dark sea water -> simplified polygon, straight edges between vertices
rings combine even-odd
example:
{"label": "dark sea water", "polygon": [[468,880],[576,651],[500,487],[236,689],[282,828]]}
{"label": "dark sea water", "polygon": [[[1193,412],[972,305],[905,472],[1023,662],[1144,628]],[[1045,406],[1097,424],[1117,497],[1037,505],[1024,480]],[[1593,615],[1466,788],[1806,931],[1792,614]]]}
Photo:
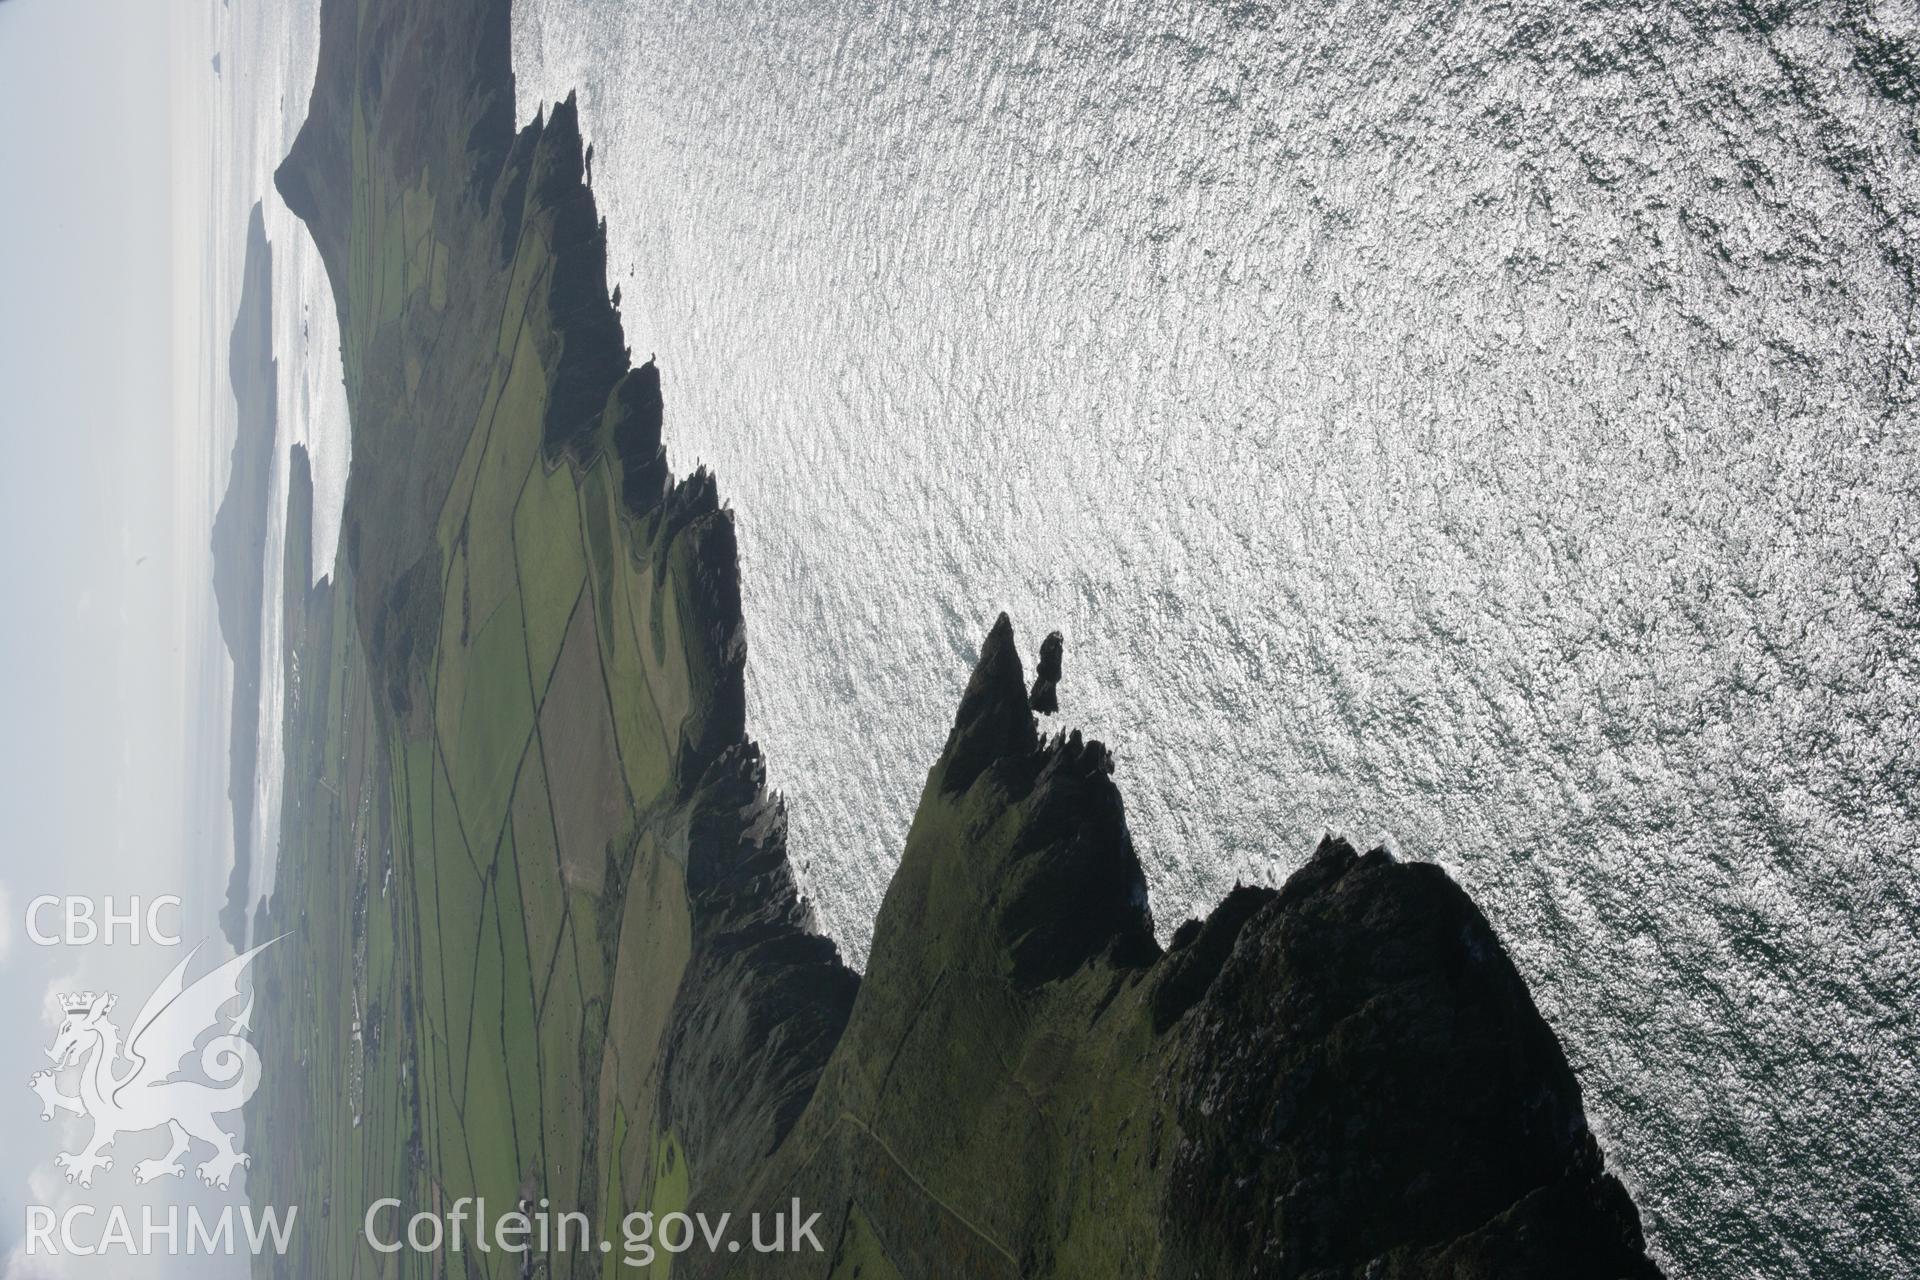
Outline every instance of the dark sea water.
{"label": "dark sea water", "polygon": [[1329,826],[1445,865],[1486,908],[1568,1048],[1597,1127],[1676,1276],[1865,1277],[1920,1275],[1920,1090],[1913,977],[1920,958],[1920,462],[1914,241],[1920,230],[1920,10],[1910,4],[766,4],[521,0],[515,37],[523,116],[577,87],[634,353],[660,353],[675,466],[712,462],[740,519],[750,640],[750,727],[766,744],[822,920],[857,959],[976,646],[998,608],[1013,612],[1029,662],[1049,628],[1067,635],[1063,719],[1111,742],[1163,930],[1210,907],[1237,879],[1279,881]]}

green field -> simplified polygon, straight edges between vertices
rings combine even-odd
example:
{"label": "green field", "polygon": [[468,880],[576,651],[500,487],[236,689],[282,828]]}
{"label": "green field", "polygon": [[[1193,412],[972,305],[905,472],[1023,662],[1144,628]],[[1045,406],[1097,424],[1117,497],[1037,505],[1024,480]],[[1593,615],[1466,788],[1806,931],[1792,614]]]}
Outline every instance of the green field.
{"label": "green field", "polygon": [[[297,485],[288,523],[286,778],[277,877],[261,933],[289,935],[259,962],[264,1083],[247,1110],[253,1200],[302,1209],[293,1253],[256,1260],[258,1275],[316,1280],[403,1276],[805,1275],[819,1277],[1212,1276],[1649,1276],[1632,1201],[1600,1164],[1567,1063],[1485,920],[1441,872],[1329,840],[1284,890],[1246,889],[1158,946],[1110,757],[1098,743],[1039,734],[1009,620],[989,632],[878,917],[864,982],[813,931],[786,855],[784,814],[745,731],[745,632],[732,521],[712,476],[665,477],[659,371],[631,367],[606,285],[604,241],[572,103],[515,129],[508,0],[324,0],[315,95],[278,187],[312,233],[336,290],[354,445],[339,552],[311,592],[311,491]],[[588,1219],[598,1244],[632,1211],[783,1214],[796,1200],[822,1215],[818,1255],[661,1255],[645,1273],[613,1251],[381,1253],[362,1240],[365,1209],[389,1196],[409,1215],[482,1198],[495,1218],[526,1198]]]}
{"label": "green field", "polygon": [[[551,292],[556,223],[530,208],[482,308],[458,262],[496,222],[451,224],[424,171],[413,185],[389,180],[362,110],[350,127],[347,360],[357,452],[374,459],[391,431],[413,477],[438,476],[444,492],[428,521],[367,496],[359,463],[349,510],[359,529],[318,589],[289,601],[289,666],[310,676],[288,713],[288,799],[270,926],[291,931],[262,973],[282,1013],[265,1030],[274,1066],[254,1107],[256,1199],[302,1205],[309,1224],[290,1273],[339,1277],[433,1273],[425,1259],[375,1254],[360,1239],[363,1206],[383,1194],[428,1207],[473,1195],[503,1213],[525,1194],[604,1218],[648,1203],[657,1185],[683,1200],[656,1166],[675,1138],[655,1125],[658,1047],[692,942],[683,872],[661,832],[675,827],[674,764],[708,697],[690,682],[714,664],[682,632],[676,536],[621,512],[617,463],[600,441],[562,453],[543,440],[557,351]],[[369,626],[367,602],[391,599],[397,579],[428,583],[437,600],[386,617],[436,619],[399,642]],[[428,402],[455,363],[482,392]],[[485,1275],[519,1275],[517,1257],[468,1255]],[[375,554],[410,540],[423,558]],[[308,554],[304,526],[288,537],[295,556]],[[443,566],[431,576],[404,571],[421,562]]]}

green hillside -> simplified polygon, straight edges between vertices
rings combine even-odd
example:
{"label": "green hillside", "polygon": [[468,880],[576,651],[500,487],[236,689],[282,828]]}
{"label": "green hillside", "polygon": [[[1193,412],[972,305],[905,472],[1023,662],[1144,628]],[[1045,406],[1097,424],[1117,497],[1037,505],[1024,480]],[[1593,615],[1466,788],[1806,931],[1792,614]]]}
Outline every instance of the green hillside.
{"label": "green hillside", "polygon": [[277,181],[322,250],[340,313],[354,452],[339,557],[310,592],[310,492],[289,515],[285,830],[266,930],[292,932],[262,963],[266,1081],[247,1113],[256,1201],[304,1206],[296,1252],[259,1269],[297,1277],[645,1274],[615,1252],[376,1254],[360,1237],[365,1207],[393,1195],[411,1212],[483,1196],[495,1216],[525,1198],[588,1214],[600,1239],[632,1210],[819,1210],[822,1254],[661,1256],[650,1272],[828,1275],[1455,1275],[1648,1275],[1632,1203],[1601,1167],[1566,1062],[1482,917],[1439,871],[1331,845],[1282,892],[1242,891],[1161,953],[1107,755],[1096,742],[1038,736],[1010,624],[994,626],[888,892],[864,984],[812,930],[787,860],[784,818],[743,729],[745,642],[733,525],[712,476],[666,474],[660,370],[630,365],[606,286],[604,245],[572,104],[515,129],[506,0],[327,0],[311,115]]}

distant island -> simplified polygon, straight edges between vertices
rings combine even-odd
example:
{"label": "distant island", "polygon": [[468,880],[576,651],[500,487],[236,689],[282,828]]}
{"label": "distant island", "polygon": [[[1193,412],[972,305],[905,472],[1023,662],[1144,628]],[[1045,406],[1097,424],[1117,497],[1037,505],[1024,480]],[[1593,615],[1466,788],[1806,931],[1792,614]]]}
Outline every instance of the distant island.
{"label": "distant island", "polygon": [[272,253],[265,231],[262,206],[256,202],[249,217],[240,299],[229,346],[229,376],[236,407],[236,429],[227,486],[212,526],[213,582],[221,635],[233,665],[228,790],[233,828],[234,866],[230,876],[227,901],[219,916],[223,932],[237,950],[245,945],[254,808],[258,763],[265,552],[277,425],[277,369],[272,330]]}
{"label": "distant island", "polygon": [[[1064,647],[1049,639],[1032,685],[1007,617],[988,626],[877,921],[864,978],[816,931],[788,860],[785,815],[745,729],[746,640],[733,521],[711,473],[669,474],[661,369],[631,366],[605,276],[605,246],[572,101],[516,130],[507,0],[325,0],[314,99],[277,186],[317,242],[336,296],[354,441],[339,552],[322,587],[288,593],[287,795],[270,929],[292,935],[261,961],[267,1075],[247,1114],[257,1199],[335,1207],[270,1274],[344,1276],[372,1268],[357,1207],[394,1195],[407,1213],[470,1196],[583,1210],[612,1241],[626,1212],[765,1212],[796,1199],[820,1215],[821,1254],[686,1253],[675,1275],[944,1276],[1655,1277],[1632,1199],[1605,1167],[1565,1057],[1485,918],[1441,870],[1329,839],[1282,889],[1243,888],[1159,945],[1109,753],[1077,731],[1042,733]],[[500,1276],[615,1274],[618,1254],[456,1260]]]}

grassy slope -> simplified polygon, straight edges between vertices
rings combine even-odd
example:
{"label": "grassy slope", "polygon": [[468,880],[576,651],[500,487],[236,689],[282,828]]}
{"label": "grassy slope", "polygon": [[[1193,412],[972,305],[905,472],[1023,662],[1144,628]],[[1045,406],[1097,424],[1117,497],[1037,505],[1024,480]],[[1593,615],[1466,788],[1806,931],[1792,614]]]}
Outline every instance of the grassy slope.
{"label": "grassy slope", "polygon": [[[1101,744],[1037,734],[1006,618],[990,634],[945,750],[932,770],[877,924],[868,979],[808,1109],[786,1142],[733,1193],[735,1205],[768,1213],[792,1197],[825,1209],[822,1229],[839,1274],[1008,1276],[1623,1276],[1648,1274],[1632,1202],[1600,1165],[1565,1058],[1482,915],[1439,870],[1328,841],[1283,890],[1239,889],[1206,921],[1186,924],[1166,954],[1153,942],[1141,874]],[[784,1259],[728,1259],[716,1274],[796,1275]]]}
{"label": "grassy slope", "polygon": [[[1444,879],[1333,850],[1298,892],[1235,900],[1167,957],[1153,943],[1119,801],[1097,745],[1037,740],[1009,630],[996,629],[928,791],[881,918],[865,987],[808,931],[785,856],[784,823],[743,729],[742,635],[733,531],[710,476],[666,477],[657,370],[630,370],[604,284],[604,250],[571,106],[514,131],[505,0],[327,0],[311,116],[278,180],[318,243],[336,292],[355,442],[341,552],[322,587],[289,594],[288,775],[280,873],[268,928],[293,931],[264,966],[268,1077],[249,1114],[256,1199],[304,1206],[296,1254],[261,1269],[305,1277],[435,1274],[431,1257],[373,1254],[358,1237],[364,1206],[391,1194],[415,1210],[481,1194],[496,1215],[526,1193],[607,1222],[629,1209],[782,1207],[792,1194],[826,1213],[827,1254],[778,1264],[773,1275],[1207,1274],[1224,1257],[1289,1275],[1383,1259],[1384,1274],[1433,1274],[1500,1274],[1510,1236],[1578,1239],[1594,1267],[1636,1268],[1631,1204],[1598,1170],[1566,1065],[1478,914]],[[1495,1080],[1450,1110],[1410,1080]],[[611,1260],[582,1254],[544,1259],[552,1275],[603,1273]],[[454,1266],[517,1275],[511,1255],[467,1252]],[[1457,1185],[1433,1186],[1436,1142],[1460,1154]],[[1359,1110],[1325,1082],[1343,1076],[1378,1086]],[[752,1268],[755,1258],[686,1259],[679,1270]],[[1477,1242],[1455,1238],[1504,1213],[1522,1216]],[[1354,1131],[1378,1146],[1325,1166]]]}
{"label": "grassy slope", "polygon": [[[662,1040],[695,942],[685,867],[704,774],[725,748],[742,757],[737,602],[705,580],[732,560],[731,527],[707,480],[631,496],[610,436],[635,396],[610,307],[570,109],[515,135],[487,104],[511,100],[479,74],[505,31],[501,5],[406,7],[329,4],[314,119],[282,178],[289,200],[312,223],[337,289],[356,448],[341,555],[322,589],[290,596],[289,800],[271,926],[293,931],[268,968],[272,1071],[251,1113],[258,1199],[305,1205],[312,1222],[286,1267],[291,1275],[395,1275],[423,1264],[375,1255],[358,1238],[363,1206],[386,1194],[420,1207],[481,1195],[500,1213],[527,1190],[595,1216],[684,1195],[685,1170],[662,1181],[662,1154],[682,1143],[660,1120]],[[451,42],[449,82],[477,93],[451,110],[421,77],[420,45]],[[497,1275],[517,1274],[517,1261],[501,1253],[468,1258]],[[354,64],[372,30],[393,52]]]}

